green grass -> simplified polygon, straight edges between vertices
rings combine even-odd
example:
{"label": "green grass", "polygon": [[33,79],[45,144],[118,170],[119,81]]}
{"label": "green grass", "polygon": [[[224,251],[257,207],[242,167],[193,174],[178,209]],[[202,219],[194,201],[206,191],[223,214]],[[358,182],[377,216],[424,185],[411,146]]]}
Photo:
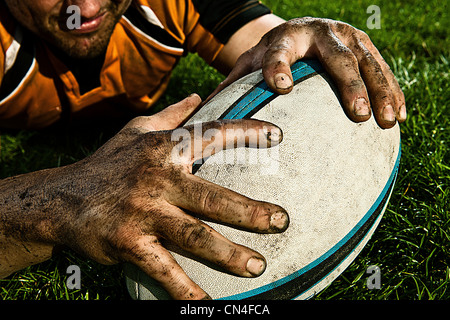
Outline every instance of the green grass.
{"label": "green grass", "polygon": [[[345,21],[367,32],[390,65],[405,93],[408,110],[408,121],[401,125],[402,143],[402,158],[397,182],[389,205],[379,227],[363,251],[341,276],[315,299],[415,299],[450,299],[450,211],[448,199],[450,195],[450,168],[448,147],[450,138],[449,81],[449,34],[448,3],[437,1],[324,1],[268,0],[263,2],[271,5],[275,13],[287,19],[298,16],[325,17]],[[0,299],[128,299],[120,266],[106,267],[80,257],[67,250],[47,262],[28,268],[0,281]],[[0,178],[45,168],[65,165],[81,159],[93,152],[118,130],[123,123],[109,124],[105,123],[96,128],[87,128],[83,130],[67,129],[56,132],[1,131],[0,168]],[[158,104],[157,109],[178,101],[193,92],[198,92],[204,99],[223,78],[195,55],[189,55],[179,65],[175,71],[168,91]],[[82,272],[82,289],[70,291],[65,286],[67,266],[78,264]],[[368,30],[366,26],[366,8],[372,4],[378,5],[381,10],[381,30]],[[381,270],[381,290],[368,290],[366,286],[367,275],[366,270],[369,265],[378,265]]]}

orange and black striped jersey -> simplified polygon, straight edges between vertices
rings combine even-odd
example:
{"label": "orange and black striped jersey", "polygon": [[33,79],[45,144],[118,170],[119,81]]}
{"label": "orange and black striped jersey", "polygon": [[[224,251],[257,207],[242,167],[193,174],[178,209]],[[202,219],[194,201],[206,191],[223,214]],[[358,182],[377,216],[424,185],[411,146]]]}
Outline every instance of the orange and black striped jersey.
{"label": "orange and black striped jersey", "polygon": [[43,41],[18,24],[9,12],[4,3],[0,0],[0,127],[15,128],[41,128],[50,125],[67,116],[73,118],[105,114],[115,116],[148,110],[163,93],[168,84],[170,75],[180,57],[190,52],[197,52],[207,63],[212,63],[231,35],[246,23],[262,15],[270,13],[269,9],[255,0],[135,0],[116,26],[104,56],[88,61],[83,61],[83,65],[59,54]]}

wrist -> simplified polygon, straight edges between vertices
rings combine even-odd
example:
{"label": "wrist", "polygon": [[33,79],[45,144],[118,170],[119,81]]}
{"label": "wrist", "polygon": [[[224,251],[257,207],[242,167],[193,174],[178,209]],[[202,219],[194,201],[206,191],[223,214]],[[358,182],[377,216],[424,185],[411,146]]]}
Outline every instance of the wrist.
{"label": "wrist", "polygon": [[54,169],[48,169],[0,180],[0,202],[2,206],[0,230],[4,236],[22,241],[37,243],[44,243],[47,245],[55,245],[59,244],[56,229],[58,226],[57,220],[64,215],[63,201],[58,195],[60,188],[59,180],[64,174],[64,168],[56,168]]}

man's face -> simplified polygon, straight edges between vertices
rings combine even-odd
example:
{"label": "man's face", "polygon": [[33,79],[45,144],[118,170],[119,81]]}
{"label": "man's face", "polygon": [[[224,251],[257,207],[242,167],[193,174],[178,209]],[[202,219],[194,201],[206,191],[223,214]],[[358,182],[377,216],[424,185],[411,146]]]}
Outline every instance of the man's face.
{"label": "man's face", "polygon": [[[14,17],[24,26],[46,41],[59,48],[71,57],[78,58],[92,58],[100,54],[106,50],[111,35],[117,22],[133,0],[5,0],[6,3]],[[70,25],[67,20],[75,14],[72,10],[67,13],[67,8],[72,5],[78,6],[81,18],[79,27],[70,31]]]}

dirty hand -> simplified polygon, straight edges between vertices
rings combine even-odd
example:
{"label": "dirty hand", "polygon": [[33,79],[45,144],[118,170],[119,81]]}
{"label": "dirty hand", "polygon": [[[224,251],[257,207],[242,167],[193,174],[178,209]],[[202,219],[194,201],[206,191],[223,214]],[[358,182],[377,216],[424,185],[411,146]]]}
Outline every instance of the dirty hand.
{"label": "dirty hand", "polygon": [[296,60],[304,58],[318,58],[337,86],[340,93],[344,109],[348,117],[355,122],[368,121],[372,112],[381,128],[389,128],[395,125],[396,121],[402,122],[406,120],[406,111],[404,95],[391,70],[367,35],[362,31],[342,22],[325,19],[307,17],[294,19],[277,26],[263,36],[261,40],[257,45],[240,56],[234,68],[225,80],[219,86],[213,95],[244,75],[262,68],[264,77],[270,88],[281,95],[292,91],[293,84],[290,67]]}
{"label": "dirty hand", "polygon": [[[207,130],[216,130],[214,138],[207,141],[190,126],[177,129],[189,133],[189,142],[173,141],[174,131],[192,112],[202,102],[197,95],[193,95],[151,117],[139,117],[133,120],[93,155],[68,167],[66,173],[66,181],[60,189],[60,197],[65,199],[65,216],[55,217],[54,225],[58,226],[55,237],[64,244],[103,264],[111,264],[124,261],[133,263],[161,284],[174,299],[199,299],[208,298],[207,294],[188,277],[159,240],[165,239],[202,258],[210,261],[239,276],[250,277],[258,276],[265,270],[266,262],[262,255],[246,247],[232,243],[189,213],[242,228],[261,233],[276,233],[284,231],[288,225],[288,215],[281,207],[267,203],[255,201],[197,177],[191,173],[193,162],[203,157],[202,153],[207,147],[211,150],[221,150],[234,145],[247,131],[246,144],[250,147],[268,147],[278,144],[281,139],[281,130],[270,123],[255,120],[217,121],[202,124],[202,134]],[[198,144],[202,150],[187,147]],[[236,132],[238,136],[226,134],[231,131]]]}

